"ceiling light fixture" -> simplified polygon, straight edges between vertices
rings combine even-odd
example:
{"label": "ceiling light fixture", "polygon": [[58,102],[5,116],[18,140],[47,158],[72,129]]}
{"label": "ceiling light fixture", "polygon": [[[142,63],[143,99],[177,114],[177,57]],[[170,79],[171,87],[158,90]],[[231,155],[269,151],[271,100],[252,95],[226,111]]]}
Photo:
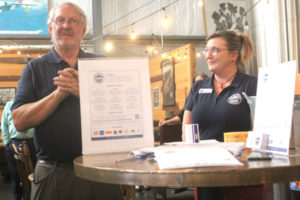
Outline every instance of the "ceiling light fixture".
{"label": "ceiling light fixture", "polygon": [[203,7],[204,2],[202,1],[204,0],[198,0],[198,5],[199,7]]}
{"label": "ceiling light fixture", "polygon": [[113,47],[112,43],[108,42],[105,44],[105,51],[109,52],[112,51]]}
{"label": "ceiling light fixture", "polygon": [[134,30],[131,31],[131,36],[130,36],[132,40],[136,39],[136,34]]}

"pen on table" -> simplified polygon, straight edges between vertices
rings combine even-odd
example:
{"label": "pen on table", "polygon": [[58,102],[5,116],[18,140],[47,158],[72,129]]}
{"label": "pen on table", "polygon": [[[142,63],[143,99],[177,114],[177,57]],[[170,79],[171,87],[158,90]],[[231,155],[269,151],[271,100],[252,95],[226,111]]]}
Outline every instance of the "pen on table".
{"label": "pen on table", "polygon": [[129,155],[129,157],[124,159],[118,160],[117,161],[117,162],[130,161],[128,160],[142,159],[146,158],[151,155],[154,155],[151,153],[146,153],[148,154],[133,155]]}
{"label": "pen on table", "polygon": [[249,97],[245,92],[242,92],[242,94],[247,101],[248,104],[252,104],[253,103],[251,99]]}

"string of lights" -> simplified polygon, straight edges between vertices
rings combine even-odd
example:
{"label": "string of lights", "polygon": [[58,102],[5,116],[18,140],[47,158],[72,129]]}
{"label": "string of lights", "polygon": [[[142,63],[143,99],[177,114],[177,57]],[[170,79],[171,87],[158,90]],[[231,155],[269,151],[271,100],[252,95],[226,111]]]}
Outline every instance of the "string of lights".
{"label": "string of lights", "polygon": [[118,29],[108,33],[108,35],[109,35],[116,32],[132,26],[133,25],[138,23],[155,14],[163,10],[164,10],[174,4],[180,0],[176,0],[159,9],[139,19],[138,19],[135,21],[129,24],[123,26],[119,28]]}
{"label": "string of lights", "polygon": [[122,19],[125,19],[123,18],[127,17],[132,14],[144,7],[150,4],[154,1],[156,0],[152,0],[149,2],[144,4],[128,13],[122,16],[111,22],[107,24],[102,27],[104,29],[108,27],[113,24],[114,24]]}
{"label": "string of lights", "polygon": [[[244,15],[246,16],[248,13],[249,12],[259,3],[263,0],[259,0],[253,4],[245,13]],[[267,4],[268,2],[268,0],[267,0]]]}
{"label": "string of lights", "polygon": [[[107,33],[107,35],[109,35],[124,29],[131,27],[130,32],[130,37],[132,40],[136,39],[137,35],[137,33],[134,29],[134,25],[162,11],[164,11],[163,23],[165,26],[168,25],[168,17],[166,13],[166,9],[171,6],[178,2],[180,0],[175,0],[170,3],[158,9],[153,12],[134,21],[130,23],[118,28],[115,30],[111,32]],[[103,26],[103,29],[107,28],[112,25],[125,18],[143,8],[149,5],[155,1],[156,0],[150,0],[150,1],[140,6],[124,15],[109,23]],[[42,48],[40,47],[31,47],[28,45],[18,46],[20,45],[0,45],[0,54],[4,52],[2,51],[5,49],[13,48],[11,47],[13,46],[21,51],[27,51],[27,52],[30,57],[30,51],[37,48]],[[155,37],[152,32],[152,38],[156,44],[155,46],[160,46],[158,47],[161,51],[162,54],[163,52],[163,37],[161,34],[161,44],[157,41]],[[245,11],[244,16],[246,16],[250,11],[254,9],[254,7],[262,1],[263,0],[257,0],[250,8]],[[100,36],[91,38],[83,41],[83,46],[87,41],[87,43],[97,39],[103,37],[102,35]],[[204,5],[204,0],[195,0],[197,1],[197,5],[201,7]],[[158,52],[157,48],[156,50],[152,44],[150,47],[152,52],[155,52],[156,55]],[[196,51],[197,57],[201,57],[201,53],[197,52]],[[265,0],[267,4],[270,4],[269,0]],[[111,45],[108,49],[112,49]],[[50,48],[49,45],[46,47]]]}

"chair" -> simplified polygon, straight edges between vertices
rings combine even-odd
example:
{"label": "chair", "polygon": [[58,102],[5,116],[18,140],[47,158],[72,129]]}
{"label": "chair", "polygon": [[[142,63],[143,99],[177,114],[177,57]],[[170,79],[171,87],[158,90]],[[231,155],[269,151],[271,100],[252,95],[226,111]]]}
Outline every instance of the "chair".
{"label": "chair", "polygon": [[15,148],[17,147],[13,144],[13,147],[15,152],[14,157],[17,165],[18,171],[20,177],[21,187],[23,191],[23,198],[24,200],[28,200],[30,199],[31,187],[31,182],[33,178],[32,173],[33,175],[34,168],[33,170],[33,165],[32,163],[30,154],[26,141],[23,141],[23,143],[19,145],[19,148]]}
{"label": "chair", "polygon": [[160,145],[165,144],[163,143],[169,142],[182,141],[182,125],[181,123],[179,124],[166,124],[160,127],[160,136],[159,134]]}
{"label": "chair", "polygon": [[132,196],[134,190],[134,186],[132,185],[122,185],[122,189],[124,190],[123,200],[130,200]]}

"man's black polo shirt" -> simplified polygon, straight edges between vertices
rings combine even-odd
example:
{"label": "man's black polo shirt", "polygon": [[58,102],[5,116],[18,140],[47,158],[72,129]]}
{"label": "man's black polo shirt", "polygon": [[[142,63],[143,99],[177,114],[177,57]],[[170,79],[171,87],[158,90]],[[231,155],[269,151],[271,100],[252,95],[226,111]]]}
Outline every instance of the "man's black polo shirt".
{"label": "man's black polo shirt", "polygon": [[[37,155],[38,158],[42,159],[67,162],[72,160],[76,157],[80,155],[82,151],[81,134],[80,105],[79,98],[71,95],[62,102],[50,117],[41,124],[35,128],[34,138]],[[16,96],[12,109],[13,110],[24,104],[35,102],[43,98],[53,92],[58,87],[54,85],[53,78],[58,76],[57,71],[70,67],[66,62],[59,57],[53,47],[51,52],[39,58],[30,61],[25,68],[20,79]],[[78,56],[80,58],[87,58],[96,57],[96,55],[84,52],[81,49]],[[78,69],[77,63],[74,69]]]}
{"label": "man's black polo shirt", "polygon": [[198,81],[193,85],[188,96],[187,102],[185,106],[185,110],[192,111],[192,123],[198,123],[200,132],[200,140],[215,139],[219,141],[224,141],[223,132],[240,131],[246,131],[251,130],[250,109],[246,100],[241,93],[244,92],[249,96],[255,96],[257,87],[257,78],[240,72],[238,72],[230,86],[226,87],[219,95],[216,99],[216,94],[213,87],[214,75],[212,77]]}

